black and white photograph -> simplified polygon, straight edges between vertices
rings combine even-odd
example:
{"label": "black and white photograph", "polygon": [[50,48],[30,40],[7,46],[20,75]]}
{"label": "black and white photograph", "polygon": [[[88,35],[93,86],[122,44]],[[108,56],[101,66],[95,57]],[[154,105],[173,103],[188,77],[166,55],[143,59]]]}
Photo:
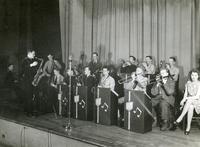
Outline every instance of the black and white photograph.
{"label": "black and white photograph", "polygon": [[200,147],[200,0],[0,0],[0,147]]}

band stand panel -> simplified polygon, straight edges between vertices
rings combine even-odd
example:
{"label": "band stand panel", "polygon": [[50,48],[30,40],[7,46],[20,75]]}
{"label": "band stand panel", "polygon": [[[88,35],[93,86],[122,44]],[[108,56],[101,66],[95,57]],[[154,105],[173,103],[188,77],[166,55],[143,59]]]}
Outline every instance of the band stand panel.
{"label": "band stand panel", "polygon": [[78,100],[74,101],[75,103],[75,117],[76,119],[85,120],[90,120],[90,122],[93,118],[93,111],[90,111],[90,109],[93,105],[92,104],[93,100],[92,102],[93,97],[91,97],[92,94],[88,92],[90,92],[92,91],[88,91],[88,90],[87,86],[78,86],[77,89],[77,95],[74,97],[78,96]]}
{"label": "band stand panel", "polygon": [[[99,91],[100,105],[95,107],[98,107],[96,112],[94,112],[98,115],[96,116],[97,120],[98,118],[97,123],[104,125],[116,125],[117,123],[117,99],[114,94],[113,95],[109,88],[97,88],[97,91]],[[98,112],[100,114],[97,114]]]}
{"label": "band stand panel", "polygon": [[148,132],[152,130],[152,118],[147,112],[144,107],[145,106],[151,113],[152,111],[152,104],[150,99],[141,91],[137,91],[131,90],[133,91],[127,90],[125,90],[125,94],[124,113],[124,125],[125,129],[135,132],[140,133],[144,133]]}

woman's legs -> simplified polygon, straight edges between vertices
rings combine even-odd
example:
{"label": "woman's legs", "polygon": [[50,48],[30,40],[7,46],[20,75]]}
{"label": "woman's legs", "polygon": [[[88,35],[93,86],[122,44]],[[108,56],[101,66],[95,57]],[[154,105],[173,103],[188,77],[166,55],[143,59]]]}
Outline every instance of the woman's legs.
{"label": "woman's legs", "polygon": [[186,131],[190,132],[188,131],[190,131],[192,118],[193,117],[194,107],[195,106],[191,105],[190,106],[188,110],[187,121],[187,126]]}
{"label": "woman's legs", "polygon": [[177,123],[178,121],[178,123],[182,121],[183,118],[188,111],[191,105],[191,101],[189,100],[187,100],[185,105],[181,114],[176,121]]}

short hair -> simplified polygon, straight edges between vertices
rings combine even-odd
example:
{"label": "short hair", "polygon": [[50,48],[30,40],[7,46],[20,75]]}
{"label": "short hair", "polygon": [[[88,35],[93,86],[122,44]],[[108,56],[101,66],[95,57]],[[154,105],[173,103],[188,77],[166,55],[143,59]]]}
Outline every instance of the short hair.
{"label": "short hair", "polygon": [[130,54],[129,58],[132,57],[135,62],[136,58],[133,56],[131,55]]}
{"label": "short hair", "polygon": [[57,68],[52,69],[55,70],[59,72],[61,71],[59,70],[61,69]]}
{"label": "short hair", "polygon": [[198,81],[200,78],[200,73],[198,69],[192,69],[188,74],[188,80],[192,81],[191,76],[192,73],[197,73],[198,75]]}
{"label": "short hair", "polygon": [[160,72],[163,70],[167,70],[165,71],[169,73],[167,69],[168,68],[163,67],[161,69],[160,67]]}
{"label": "short hair", "polygon": [[110,70],[109,66],[105,65],[101,68],[103,69],[106,68],[109,72]]}
{"label": "short hair", "polygon": [[147,57],[146,55],[146,58],[150,58],[152,60],[153,59],[152,56],[148,55]]}
{"label": "short hair", "polygon": [[172,56],[168,58],[171,59],[175,62],[176,62],[176,58]]}
{"label": "short hair", "polygon": [[87,68],[91,71],[91,70],[90,66],[86,65],[84,68],[84,69]]}
{"label": "short hair", "polygon": [[98,55],[98,53],[97,52],[93,52],[92,55],[95,54],[97,57]]}
{"label": "short hair", "polygon": [[6,66],[8,67],[12,65],[14,66],[14,64],[12,63],[10,63]]}

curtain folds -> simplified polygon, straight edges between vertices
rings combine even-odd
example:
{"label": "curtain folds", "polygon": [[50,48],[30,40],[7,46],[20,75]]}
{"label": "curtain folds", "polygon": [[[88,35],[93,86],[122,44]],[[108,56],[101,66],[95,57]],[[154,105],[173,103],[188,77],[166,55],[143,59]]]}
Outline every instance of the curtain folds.
{"label": "curtain folds", "polygon": [[84,53],[87,58],[90,62],[91,52],[96,50],[100,55],[101,62],[113,62],[117,64],[120,59],[128,59],[128,55],[133,55],[141,61],[147,55],[152,55],[156,64],[158,64],[160,60],[167,60],[171,56],[177,56],[178,64],[183,67],[183,75],[187,75],[190,69],[199,66],[200,42],[200,13],[199,8],[200,4],[200,0],[60,0],[60,19],[61,29],[62,47],[63,61],[67,64],[68,55],[72,53],[74,60],[79,61],[80,55]]}

